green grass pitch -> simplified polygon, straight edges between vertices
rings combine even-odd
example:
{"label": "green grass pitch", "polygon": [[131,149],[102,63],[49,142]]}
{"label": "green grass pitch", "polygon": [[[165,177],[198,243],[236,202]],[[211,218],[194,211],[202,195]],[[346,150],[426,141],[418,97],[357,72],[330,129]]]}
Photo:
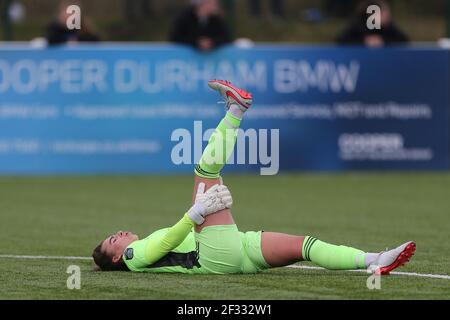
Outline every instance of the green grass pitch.
{"label": "green grass pitch", "polygon": [[[368,251],[379,251],[411,239],[417,242],[417,251],[410,264],[396,271],[450,275],[450,173],[348,173],[344,174],[288,174],[271,177],[251,175],[232,175],[224,177],[234,196],[233,216],[241,230],[263,230],[315,236],[327,242],[350,245]],[[132,230],[143,237],[156,229],[169,226],[177,221],[189,207],[192,193],[193,176],[172,176],[118,177],[103,176],[99,177],[0,177],[0,254],[31,255],[90,256],[95,245],[107,235],[118,230]],[[394,275],[381,278],[381,290],[368,290],[366,284],[367,274],[284,268],[273,269],[254,275],[199,276],[175,274],[140,274],[125,272],[102,273],[93,271],[91,261],[0,259],[0,299],[307,299],[450,299],[450,280]],[[81,290],[67,290],[67,267],[72,264],[81,266]]]}

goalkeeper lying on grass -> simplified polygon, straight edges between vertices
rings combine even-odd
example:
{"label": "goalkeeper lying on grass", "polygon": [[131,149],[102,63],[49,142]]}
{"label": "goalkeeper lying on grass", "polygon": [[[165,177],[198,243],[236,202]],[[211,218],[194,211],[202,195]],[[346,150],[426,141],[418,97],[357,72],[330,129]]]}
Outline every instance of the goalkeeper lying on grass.
{"label": "goalkeeper lying on grass", "polygon": [[258,231],[239,232],[231,213],[232,198],[228,188],[221,183],[220,172],[234,148],[237,129],[246,110],[251,106],[252,95],[235,87],[226,81],[214,80],[209,82],[209,86],[220,93],[226,99],[228,111],[211,137],[195,170],[194,204],[177,224],[169,228],[159,230],[141,240],[133,233],[120,231],[110,236],[96,247],[93,253],[94,260],[98,268],[105,271],[120,270],[129,270],[137,272],[175,272],[193,274],[213,274],[254,273],[265,269],[284,266],[301,261],[311,261],[324,268],[335,270],[364,269],[375,269],[382,274],[386,274],[409,261],[415,250],[415,242],[407,242],[392,250],[379,253],[367,253],[351,247],[333,245],[309,236],[297,236],[279,233]]}

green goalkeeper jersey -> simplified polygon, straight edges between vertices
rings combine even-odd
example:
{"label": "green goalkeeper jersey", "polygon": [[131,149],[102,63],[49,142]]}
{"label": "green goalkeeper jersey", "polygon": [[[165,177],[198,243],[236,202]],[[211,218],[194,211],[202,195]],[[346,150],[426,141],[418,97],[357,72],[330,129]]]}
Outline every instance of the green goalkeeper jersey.
{"label": "green goalkeeper jersey", "polygon": [[180,221],[170,228],[160,229],[143,239],[133,242],[124,250],[123,259],[129,270],[136,272],[148,272],[159,273],[163,272],[174,273],[199,274],[255,273],[270,267],[265,261],[261,248],[261,231],[257,232],[250,231],[244,233],[239,231],[236,225],[214,225],[204,227],[200,233],[193,232],[194,223],[186,213]]}

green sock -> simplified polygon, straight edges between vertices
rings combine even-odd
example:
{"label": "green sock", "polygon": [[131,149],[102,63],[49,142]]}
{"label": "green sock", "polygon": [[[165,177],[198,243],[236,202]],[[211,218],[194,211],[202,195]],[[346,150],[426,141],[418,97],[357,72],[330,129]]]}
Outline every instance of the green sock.
{"label": "green sock", "polygon": [[237,130],[239,128],[241,120],[235,117],[228,112],[227,112],[224,118],[223,118],[210,138],[207,146],[203,152],[202,156],[195,168],[195,173],[200,177],[212,179],[220,177],[220,172],[232,153],[236,142]]}
{"label": "green sock", "polygon": [[366,268],[364,258],[366,253],[361,250],[345,246],[339,246],[326,243],[307,235],[304,239],[302,247],[302,255],[304,260],[313,262],[318,265],[327,269],[336,270],[364,269]]}

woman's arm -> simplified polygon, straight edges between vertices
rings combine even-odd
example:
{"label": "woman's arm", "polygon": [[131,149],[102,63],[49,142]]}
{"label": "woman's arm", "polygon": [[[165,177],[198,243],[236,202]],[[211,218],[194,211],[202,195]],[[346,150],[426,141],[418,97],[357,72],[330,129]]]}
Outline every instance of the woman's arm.
{"label": "woman's arm", "polygon": [[149,241],[145,249],[145,263],[152,264],[158,261],[168,253],[180,245],[188,235],[191,231],[195,224],[193,220],[189,216],[187,212],[177,223],[170,228],[163,238],[153,241]]}

